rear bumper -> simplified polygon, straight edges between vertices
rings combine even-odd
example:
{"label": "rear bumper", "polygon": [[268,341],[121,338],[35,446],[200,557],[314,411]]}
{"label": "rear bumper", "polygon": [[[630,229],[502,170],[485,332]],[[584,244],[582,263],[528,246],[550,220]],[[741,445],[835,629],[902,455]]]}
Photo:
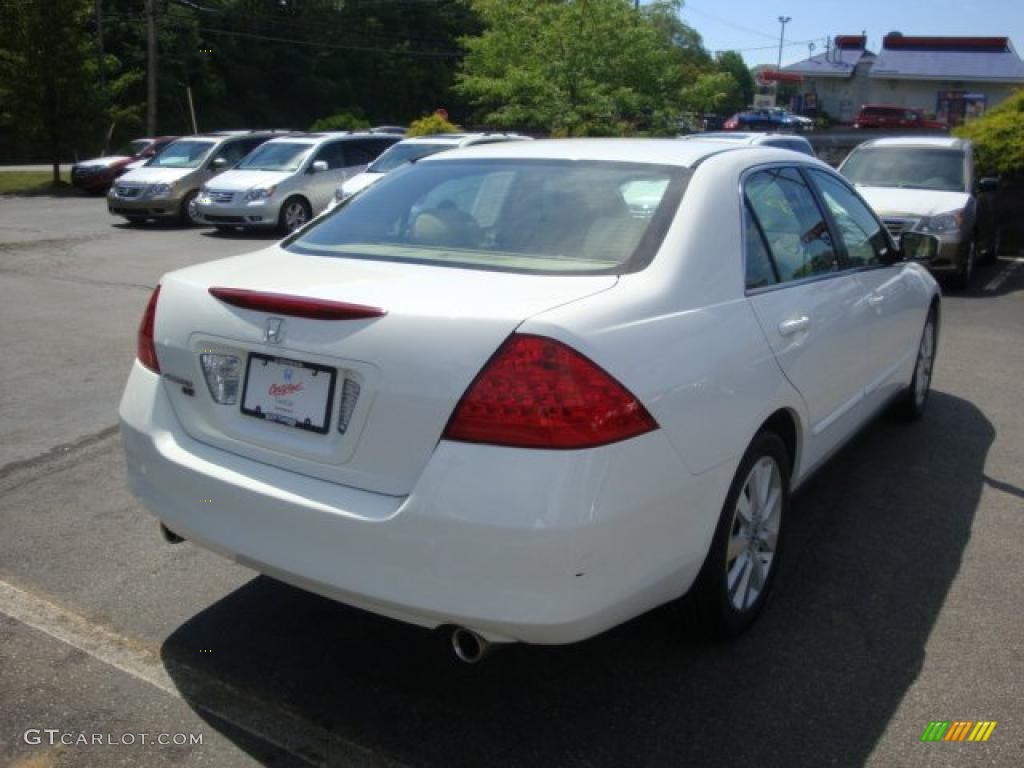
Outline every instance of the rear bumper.
{"label": "rear bumper", "polygon": [[441,441],[409,496],[395,497],[355,489],[272,467],[195,441],[181,430],[158,377],[135,362],[120,408],[121,430],[131,489],[173,532],[250,567],[333,599],[426,627],[454,624],[470,627],[494,641],[562,643],[584,639],[682,594],[689,588],[703,562],[731,474],[729,466],[690,476],[661,430],[625,442],[589,451],[527,451]]}

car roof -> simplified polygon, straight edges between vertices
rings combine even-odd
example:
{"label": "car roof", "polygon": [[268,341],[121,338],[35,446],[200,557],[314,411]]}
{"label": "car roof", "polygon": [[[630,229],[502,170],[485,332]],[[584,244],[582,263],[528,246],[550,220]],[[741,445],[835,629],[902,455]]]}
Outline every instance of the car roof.
{"label": "car roof", "polygon": [[756,144],[769,139],[783,138],[789,140],[795,140],[809,144],[807,139],[792,133],[776,132],[707,132],[700,134],[693,134],[679,138],[691,141],[696,140],[730,141],[740,143]]}
{"label": "car roof", "polygon": [[955,149],[963,149],[968,144],[965,140],[954,137],[946,137],[909,136],[905,137],[895,137],[874,139],[863,143],[861,147],[925,147]]}
{"label": "car roof", "polygon": [[328,132],[306,133],[298,132],[288,135],[276,136],[266,143],[300,143],[315,145],[331,140],[337,140],[346,141],[350,140],[381,139],[387,140],[396,138],[393,134],[384,134],[368,132],[357,132],[340,131],[336,132]]}
{"label": "car roof", "polygon": [[425,135],[403,139],[401,144],[438,144],[449,145],[453,147],[464,146],[479,141],[490,141],[521,140],[531,138],[519,134],[507,132],[460,132],[458,133],[445,133]]}
{"label": "car roof", "polygon": [[461,158],[548,159],[650,163],[692,168],[711,155],[733,151],[792,152],[770,147],[752,147],[738,143],[699,139],[682,142],[676,139],[553,139],[530,141],[515,141],[481,144],[433,155],[418,162],[438,162]]}

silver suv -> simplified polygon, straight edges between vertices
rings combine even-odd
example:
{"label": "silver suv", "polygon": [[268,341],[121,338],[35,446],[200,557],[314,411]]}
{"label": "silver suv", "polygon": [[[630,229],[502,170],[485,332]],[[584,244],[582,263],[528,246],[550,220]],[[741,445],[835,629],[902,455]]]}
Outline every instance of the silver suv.
{"label": "silver suv", "polygon": [[395,134],[333,132],[290,135],[268,141],[243,159],[236,167],[217,177],[203,187],[197,200],[198,214],[202,222],[224,229],[242,227],[276,227],[285,232],[295,231],[324,209],[331,200],[336,187],[346,179],[361,172],[385,150],[402,138]]}
{"label": "silver suv", "polygon": [[108,209],[111,214],[122,216],[132,223],[152,219],[176,220],[182,223],[198,223],[195,201],[201,186],[209,179],[233,166],[254,149],[281,132],[267,131],[224,131],[185,137],[171,143],[142,167],[128,172],[116,180],[108,194]]}

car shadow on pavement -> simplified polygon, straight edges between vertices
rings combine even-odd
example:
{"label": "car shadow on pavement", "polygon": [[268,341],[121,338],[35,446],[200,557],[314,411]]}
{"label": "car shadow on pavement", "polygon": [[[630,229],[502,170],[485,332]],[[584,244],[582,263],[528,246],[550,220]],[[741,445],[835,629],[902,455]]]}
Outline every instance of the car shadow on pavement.
{"label": "car shadow on pavement", "polygon": [[261,241],[277,241],[282,239],[286,236],[275,228],[264,228],[260,229],[254,228],[229,228],[219,229],[216,228],[212,229],[207,229],[202,232],[202,236],[218,239],[248,240]]}
{"label": "car shadow on pavement", "polygon": [[[992,425],[972,403],[934,391],[926,418],[911,426],[884,415],[843,450],[796,495],[776,592],[760,622],[742,638],[724,645],[704,644],[682,626],[676,607],[663,607],[587,642],[561,647],[507,646],[472,668],[451,661],[439,635],[355,610],[259,576],[187,621],[162,646],[163,662],[190,704],[214,728],[228,734],[217,718],[202,714],[211,707],[202,687],[188,684],[195,672],[217,678],[329,729],[331,735],[389,759],[416,766],[540,765],[577,766],[778,766],[863,765],[923,666],[926,642],[960,566],[982,490],[986,455],[996,435]],[[889,737],[919,741],[920,730]]]}

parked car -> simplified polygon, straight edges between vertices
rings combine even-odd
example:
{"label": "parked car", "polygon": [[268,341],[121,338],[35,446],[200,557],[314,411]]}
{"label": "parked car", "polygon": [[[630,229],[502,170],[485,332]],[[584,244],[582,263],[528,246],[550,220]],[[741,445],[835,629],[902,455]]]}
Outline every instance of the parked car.
{"label": "parked car", "polygon": [[730,131],[726,132],[709,132],[678,137],[685,140],[714,140],[756,146],[767,146],[796,151],[812,157],[816,156],[813,147],[806,138],[788,133],[748,132]]}
{"label": "parked car", "polygon": [[750,110],[733,115],[722,124],[724,130],[790,132],[808,130],[813,128],[813,121],[808,118],[794,115],[781,108],[763,108]]}
{"label": "parked car", "polygon": [[[119,409],[129,486],[160,519],[170,540],[189,540],[305,589],[424,627],[448,627],[457,657],[477,661],[491,641],[567,643],[588,637],[687,593],[707,625],[726,637],[743,631],[763,609],[784,551],[792,491],[878,412],[895,401],[912,418],[926,409],[939,324],[940,291],[927,270],[905,256],[926,251],[935,238],[918,233],[905,234],[902,253],[856,190],[822,162],[790,151],[709,141],[571,140],[496,143],[437,154],[396,171],[291,238],[251,254],[189,267],[164,276],[150,297],[140,326],[135,361]],[[659,198],[644,216],[629,202]]]}
{"label": "parked car", "polygon": [[932,130],[948,130],[949,126],[943,122],[925,118],[922,110],[897,106],[879,105],[863,105],[860,110],[852,127],[859,129],[888,129],[905,130],[909,129]]}
{"label": "parked car", "polygon": [[111,188],[108,194],[108,209],[111,214],[122,216],[130,222],[139,222],[151,219],[176,220],[183,223],[200,223],[195,203],[200,188],[208,179],[232,167],[259,145],[280,134],[273,131],[224,131],[185,137],[171,143],[142,167],[124,174]]}
{"label": "parked car", "polygon": [[515,133],[450,133],[415,137],[403,140],[383,153],[361,173],[349,179],[337,188],[332,206],[374,183],[391,171],[406,164],[415,162],[420,159],[439,152],[473,145],[526,140],[531,138]]}
{"label": "parked car", "polygon": [[114,154],[75,163],[72,167],[70,176],[72,186],[93,194],[106,193],[115,179],[124,173],[136,163],[144,163],[178,137],[172,136],[136,139],[121,147]]}
{"label": "parked car", "polygon": [[891,233],[897,238],[907,231],[928,233],[939,237],[939,249],[927,266],[937,276],[950,278],[960,288],[968,289],[979,254],[994,261],[998,248],[998,232],[993,195],[999,180],[992,178],[976,179],[972,142],[956,138],[936,137],[880,138],[862,143],[852,151],[840,166],[839,172],[858,187],[859,192],[882,218]]}
{"label": "parked car", "polygon": [[276,227],[287,233],[302,227],[315,215],[320,213],[333,198],[335,189],[342,181],[361,172],[385,150],[400,140],[400,136],[393,134],[335,132],[289,136],[270,140],[246,156],[235,168],[220,175],[203,186],[196,202],[199,219],[220,229],[240,227]]}

